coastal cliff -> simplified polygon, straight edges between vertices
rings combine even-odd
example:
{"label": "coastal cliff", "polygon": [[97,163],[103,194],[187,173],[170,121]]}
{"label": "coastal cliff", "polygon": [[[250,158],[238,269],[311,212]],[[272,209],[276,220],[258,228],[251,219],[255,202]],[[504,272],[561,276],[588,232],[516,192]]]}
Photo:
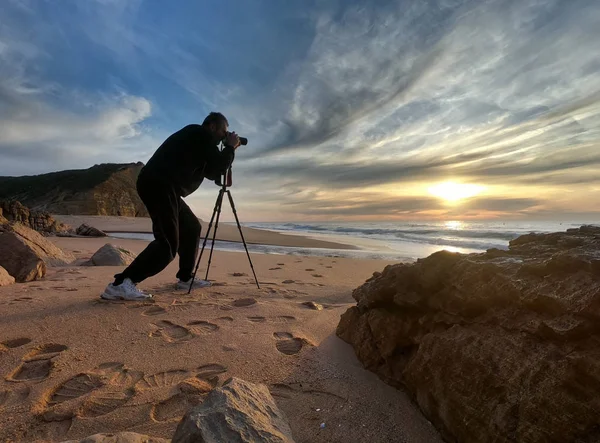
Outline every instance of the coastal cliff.
{"label": "coastal cliff", "polygon": [[44,211],[55,214],[78,215],[103,215],[141,217],[148,217],[147,212],[136,191],[136,181],[143,164],[140,162],[127,164],[99,164],[84,170],[70,170],[32,176],[12,177],[0,177],[0,200],[17,200],[34,211]]}

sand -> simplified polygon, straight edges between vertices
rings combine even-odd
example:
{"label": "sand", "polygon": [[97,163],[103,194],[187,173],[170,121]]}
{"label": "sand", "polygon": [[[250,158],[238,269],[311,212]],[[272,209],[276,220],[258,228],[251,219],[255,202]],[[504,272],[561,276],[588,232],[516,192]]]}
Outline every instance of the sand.
{"label": "sand", "polygon": [[[176,261],[158,275],[140,283],[140,288],[155,295],[154,302],[103,302],[98,295],[122,267],[70,267],[50,268],[44,280],[0,288],[0,340],[4,345],[0,352],[0,441],[59,441],[81,438],[99,432],[131,431],[170,439],[184,411],[200,398],[177,387],[184,380],[198,375],[212,387],[233,376],[268,385],[288,419],[296,442],[442,442],[441,438],[404,392],[389,386],[361,367],[351,347],[336,337],[335,330],[341,314],[354,303],[350,291],[390,262],[326,257],[251,254],[261,289],[257,288],[245,253],[215,251],[209,276],[214,286],[193,291],[190,295],[175,288]],[[148,244],[142,240],[67,238],[51,238],[52,242],[84,261],[108,241],[138,253]],[[324,310],[314,310],[302,305],[309,300],[324,305]],[[199,270],[204,278],[206,260]]]}

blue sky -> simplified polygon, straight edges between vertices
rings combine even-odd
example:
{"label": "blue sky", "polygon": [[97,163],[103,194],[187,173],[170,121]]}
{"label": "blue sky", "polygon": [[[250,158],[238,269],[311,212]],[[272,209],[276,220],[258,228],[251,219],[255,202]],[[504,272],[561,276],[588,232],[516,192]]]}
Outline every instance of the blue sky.
{"label": "blue sky", "polygon": [[[496,218],[595,219],[600,211],[600,44],[600,3],[596,0],[425,0],[421,1],[279,0],[162,1],[124,0],[3,0],[0,12],[0,175],[28,175],[105,163],[145,162],[165,138],[188,123],[199,122],[213,109],[226,114],[231,128],[251,141],[237,153],[233,194],[242,221],[297,220],[360,220]],[[210,217],[218,189],[208,182],[187,200],[201,218]]]}

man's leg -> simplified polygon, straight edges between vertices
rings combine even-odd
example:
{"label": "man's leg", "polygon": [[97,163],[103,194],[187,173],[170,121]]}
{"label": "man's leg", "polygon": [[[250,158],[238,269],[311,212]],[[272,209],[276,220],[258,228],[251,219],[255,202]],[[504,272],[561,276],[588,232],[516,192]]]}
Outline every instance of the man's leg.
{"label": "man's leg", "polygon": [[180,197],[179,202],[179,245],[178,249],[179,259],[179,271],[176,276],[181,281],[185,282],[189,281],[192,277],[198,252],[198,248],[201,236],[201,225],[196,216],[184,201]]}
{"label": "man's leg", "polygon": [[178,249],[179,225],[179,198],[172,189],[141,188],[139,193],[151,217],[154,239],[134,260],[122,273],[115,276],[115,285],[119,284],[126,278],[131,279],[133,283],[138,283],[160,272],[173,260]]}

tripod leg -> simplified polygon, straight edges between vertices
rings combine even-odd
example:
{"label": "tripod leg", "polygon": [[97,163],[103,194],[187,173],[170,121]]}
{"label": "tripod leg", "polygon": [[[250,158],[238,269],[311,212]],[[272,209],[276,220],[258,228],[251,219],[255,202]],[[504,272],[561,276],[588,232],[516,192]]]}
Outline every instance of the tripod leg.
{"label": "tripod leg", "polygon": [[242,231],[235,207],[231,193],[229,190],[226,190],[236,221],[238,229],[240,233],[249,261],[257,286],[260,290],[260,288],[255,272],[249,253],[244,237]]}
{"label": "tripod leg", "polygon": [[[223,195],[224,191],[221,189],[217,198],[213,212],[203,243],[197,262],[190,284],[190,286],[188,290],[188,294],[190,294],[195,278],[198,269],[200,264],[201,260],[207,241],[217,210],[220,212],[220,208],[222,203]],[[216,232],[216,226],[215,229]]]}
{"label": "tripod leg", "polygon": [[217,230],[221,211],[223,196],[224,192],[227,192],[222,188],[220,192],[220,198],[217,210],[218,210],[217,213],[215,225],[213,233],[211,248],[208,261],[206,273],[205,280],[208,280],[208,275],[213,253],[214,246]]}

